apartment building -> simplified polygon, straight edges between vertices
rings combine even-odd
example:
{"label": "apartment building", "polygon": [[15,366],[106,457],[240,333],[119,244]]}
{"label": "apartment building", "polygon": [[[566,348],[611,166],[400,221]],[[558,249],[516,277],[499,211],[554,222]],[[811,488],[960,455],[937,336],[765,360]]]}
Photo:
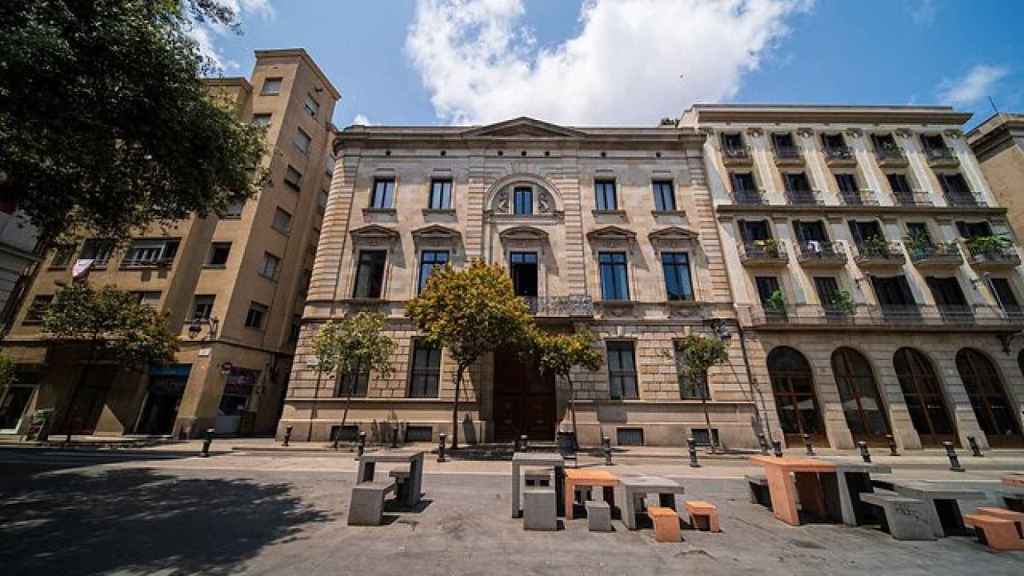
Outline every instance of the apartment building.
{"label": "apartment building", "polygon": [[708,136],[704,145],[710,191],[740,325],[750,333],[749,349],[755,382],[765,383],[773,426],[780,427],[788,444],[800,443],[805,434],[821,445],[850,449],[856,442],[883,443],[890,434],[904,450],[937,445],[945,440],[967,446],[971,437],[981,446],[1021,445],[1021,403],[1024,399],[1024,342],[1014,336],[1024,327],[1020,247],[1006,210],[988,183],[960,128],[971,116],[943,107],[694,105],[679,122]]}
{"label": "apartment building", "polygon": [[[404,440],[436,440],[439,433],[450,432],[454,364],[445,350],[430,349],[405,315],[405,308],[438,264],[462,266],[475,257],[504,266],[537,322],[554,331],[588,325],[598,336],[605,363],[598,371],[575,373],[579,439],[595,446],[605,434],[613,444],[683,445],[689,435],[705,442],[713,432],[727,446],[755,446],[756,405],[747,378],[727,278],[702,157],[703,135],[692,128],[579,128],[520,118],[491,125],[460,127],[349,127],[339,133],[334,149],[338,159],[279,434],[291,426],[296,437],[320,440],[361,431],[385,440],[396,426]],[[558,429],[569,429],[569,387],[542,373],[512,350],[500,350],[477,363],[463,387],[459,435],[470,442],[509,441],[524,433],[534,440],[551,440]],[[391,377],[362,373],[337,378],[318,372],[310,345],[321,323],[360,310],[380,311],[388,316],[388,333],[397,343]],[[688,333],[729,340],[730,363],[712,370],[710,381],[710,433],[701,407],[701,389],[680,378],[674,342]],[[348,391],[354,396],[346,417]]]}
{"label": "apartment building", "polygon": [[984,175],[1001,206],[1007,207],[1009,222],[1019,238],[1024,232],[1024,191],[1021,186],[1024,181],[1024,114],[996,113],[967,133],[966,138],[978,160]]}
{"label": "apartment building", "polygon": [[[269,183],[260,193],[219,216],[193,217],[168,227],[155,226],[138,234],[126,247],[114,249],[103,238],[87,238],[74,248],[49,253],[4,344],[4,351],[19,364],[18,386],[5,392],[2,433],[24,433],[35,410],[56,409],[54,433],[62,433],[65,420],[72,434],[169,434],[192,438],[211,426],[223,434],[269,433],[274,431],[292,362],[299,320],[312,269],[333,163],[330,147],[335,131],[330,119],[340,94],[303,49],[257,51],[252,77],[208,80],[210,93],[236,112],[240,120],[265,126],[268,151],[264,162],[270,173]],[[85,360],[83,351],[73,346],[52,346],[39,331],[43,311],[61,285],[72,282],[72,273],[83,274],[92,285],[112,285],[169,314],[171,329],[180,335],[182,347],[172,364],[132,372],[105,360],[90,369],[88,379],[71,400],[71,390]]]}

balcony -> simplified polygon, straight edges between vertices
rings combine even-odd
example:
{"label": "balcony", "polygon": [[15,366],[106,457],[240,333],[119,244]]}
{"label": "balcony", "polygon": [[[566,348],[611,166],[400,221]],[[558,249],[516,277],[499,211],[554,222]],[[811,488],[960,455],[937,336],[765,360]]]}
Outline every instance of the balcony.
{"label": "balcony", "polygon": [[818,193],[812,190],[786,190],[785,193],[786,199],[789,204],[794,205],[816,206],[821,204]]}
{"label": "balcony", "polygon": [[946,201],[949,206],[956,207],[966,207],[970,208],[977,207],[981,207],[985,206],[979,195],[972,191],[962,191],[960,192],[947,192],[945,195]]}
{"label": "balcony", "polygon": [[527,304],[531,315],[541,318],[561,318],[594,317],[594,304],[591,296],[579,295],[570,296],[530,297],[523,297]]}
{"label": "balcony", "polygon": [[847,256],[842,243],[834,241],[804,241],[797,244],[797,260],[806,268],[842,268],[847,262]]}
{"label": "balcony", "polygon": [[898,268],[904,264],[904,256],[899,242],[887,242],[883,240],[870,240],[857,244],[857,253],[854,260],[863,269],[887,269]]}
{"label": "balcony", "polygon": [[757,206],[762,205],[767,205],[764,195],[762,190],[738,190],[733,193],[735,205],[753,205]]}
{"label": "balcony", "polygon": [[734,146],[730,147],[723,147],[721,153],[723,164],[728,167],[737,166],[748,166],[752,164],[752,154],[749,146]]}
{"label": "balcony", "polygon": [[804,164],[804,159],[801,149],[797,146],[780,145],[775,147],[775,163],[779,166],[799,166]]}
{"label": "balcony", "polygon": [[953,242],[928,243],[924,242],[909,242],[905,241],[904,245],[912,263],[920,270],[954,270],[964,263],[963,257],[957,244]]}
{"label": "balcony", "polygon": [[788,263],[788,255],[783,240],[769,239],[739,243],[738,246],[741,263],[749,267],[785,267]]}
{"label": "balcony", "polygon": [[857,163],[856,157],[854,151],[849,147],[844,145],[842,146],[828,146],[824,148],[824,153],[826,164],[831,167],[854,167]]}
{"label": "balcony", "polygon": [[912,191],[906,192],[894,192],[894,198],[896,205],[906,207],[921,207],[932,206],[932,203],[928,196],[927,192],[916,190]]}
{"label": "balcony", "polygon": [[943,147],[926,147],[923,149],[928,165],[933,168],[953,168],[958,167],[960,163],[958,157],[949,148]]}
{"label": "balcony", "polygon": [[880,168],[891,168],[906,167],[909,163],[907,157],[899,147],[880,147],[875,150],[876,160]]}
{"label": "balcony", "polygon": [[839,190],[840,198],[843,204],[849,206],[878,206],[878,201],[875,192],[871,190]]}
{"label": "balcony", "polygon": [[858,304],[846,310],[828,306],[805,304],[788,304],[783,312],[758,308],[751,310],[751,322],[753,326],[762,328],[783,326],[796,328],[819,327],[833,327],[844,330],[859,327],[875,329],[910,330],[929,330],[940,331],[955,328],[967,329],[992,328],[1017,330],[1024,326],[1024,315],[1018,310],[1005,311],[998,306],[982,305],[950,306],[912,305],[876,305]]}
{"label": "balcony", "polygon": [[1013,269],[1021,264],[1021,260],[1015,248],[1009,242],[1001,237],[978,237],[964,241],[968,256],[968,261],[975,269],[984,271]]}

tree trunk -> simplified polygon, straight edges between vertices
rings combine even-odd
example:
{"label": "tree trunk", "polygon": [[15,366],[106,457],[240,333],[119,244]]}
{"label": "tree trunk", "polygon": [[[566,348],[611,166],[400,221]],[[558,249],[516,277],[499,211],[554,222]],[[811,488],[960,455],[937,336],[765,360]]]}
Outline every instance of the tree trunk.
{"label": "tree trunk", "polygon": [[460,395],[461,383],[466,366],[460,363],[457,369],[455,383],[455,397],[453,406],[452,421],[452,436],[451,447],[453,450],[458,448],[459,435],[458,420],[458,416]]}
{"label": "tree trunk", "polygon": [[80,388],[85,382],[91,366],[95,361],[95,356],[98,340],[94,338],[90,341],[89,352],[87,362],[83,368],[76,383],[74,385],[68,406],[64,415],[62,427],[66,428],[66,443],[70,443],[72,434],[70,426],[70,421],[76,399]]}
{"label": "tree trunk", "polygon": [[316,386],[314,393],[313,404],[311,408],[309,426],[307,437],[307,442],[311,441],[314,421],[317,416],[318,398],[322,375],[322,369],[321,369],[318,361]]}
{"label": "tree trunk", "polygon": [[716,444],[712,429],[709,411],[707,405],[707,399],[709,395],[709,383],[706,375],[702,378],[703,384],[701,397],[702,401],[702,406],[706,422],[709,442],[712,454],[716,453]]}
{"label": "tree trunk", "polygon": [[578,451],[578,442],[577,421],[575,407],[575,392],[573,383],[570,375],[566,374],[566,379],[569,385],[570,395],[570,407],[573,436],[573,450]]}

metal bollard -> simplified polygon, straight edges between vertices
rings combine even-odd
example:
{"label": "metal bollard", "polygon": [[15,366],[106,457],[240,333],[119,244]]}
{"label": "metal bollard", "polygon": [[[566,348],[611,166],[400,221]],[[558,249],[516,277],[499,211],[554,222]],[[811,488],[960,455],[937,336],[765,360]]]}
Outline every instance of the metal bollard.
{"label": "metal bollard", "polygon": [[357,458],[361,458],[365,452],[366,440],[366,432],[360,431],[358,437]]}
{"label": "metal bollard", "polygon": [[899,456],[898,448],[893,435],[887,433],[886,438],[891,456]]}
{"label": "metal bollard", "polygon": [[439,433],[439,440],[438,453],[437,462],[445,462],[446,460],[445,456],[446,444],[446,440],[447,436],[446,433]]}
{"label": "metal bollard", "polygon": [[964,472],[966,470],[960,465],[958,457],[953,446],[952,442],[946,441],[942,443],[950,463],[950,471]]}
{"label": "metal bollard", "polygon": [[283,446],[289,446],[290,441],[293,430],[293,426],[287,426],[283,441]]}
{"label": "metal bollard", "polygon": [[340,439],[342,433],[341,429],[337,429],[336,433],[333,436],[333,441],[332,446],[333,450],[337,451],[339,449]]}
{"label": "metal bollard", "polygon": [[214,428],[208,428],[205,432],[205,436],[204,441],[202,446],[201,457],[208,457],[210,448],[213,440],[214,432],[215,432]]}
{"label": "metal bollard", "polygon": [[398,449],[398,427],[397,425],[392,428],[391,433],[391,449]]}
{"label": "metal bollard", "polygon": [[689,456],[689,466],[695,468],[700,466],[698,459],[695,440],[692,436],[687,439],[687,444]]}
{"label": "metal bollard", "polygon": [[604,454],[605,458],[605,465],[609,466],[613,465],[612,458],[612,453],[610,443],[610,439],[606,436],[602,436],[602,450]]}
{"label": "metal bollard", "polygon": [[984,457],[980,447],[977,442],[976,438],[973,436],[969,436],[967,437],[970,449],[973,457]]}
{"label": "metal bollard", "polygon": [[520,450],[524,452],[528,452],[528,436],[524,434],[519,437],[520,446]]}
{"label": "metal bollard", "polygon": [[870,453],[866,441],[858,441],[857,444],[862,458],[865,463],[870,463],[872,462]]}
{"label": "metal bollard", "polygon": [[780,458],[783,456],[782,443],[779,439],[772,442],[773,452],[774,456]]}
{"label": "metal bollard", "polygon": [[762,456],[763,455],[767,455],[769,452],[769,446],[764,433],[758,433],[757,436]]}
{"label": "metal bollard", "polygon": [[814,456],[816,455],[814,450],[813,443],[811,435],[807,434],[801,434],[805,445],[806,453],[809,456]]}

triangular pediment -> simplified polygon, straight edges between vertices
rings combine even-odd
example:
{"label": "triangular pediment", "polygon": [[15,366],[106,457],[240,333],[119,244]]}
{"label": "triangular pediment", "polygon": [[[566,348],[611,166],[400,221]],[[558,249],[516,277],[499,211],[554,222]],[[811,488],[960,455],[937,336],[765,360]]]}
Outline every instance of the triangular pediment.
{"label": "triangular pediment", "polygon": [[418,240],[423,239],[448,240],[454,241],[461,238],[461,234],[458,230],[437,224],[434,224],[418,228],[412,231],[413,238]]}
{"label": "triangular pediment", "polygon": [[489,125],[476,127],[467,130],[463,136],[470,137],[505,138],[579,138],[586,135],[581,131],[525,117],[521,117]]}
{"label": "triangular pediment", "polygon": [[394,229],[378,225],[372,224],[367,225],[351,230],[350,234],[354,238],[376,239],[385,238],[391,239],[399,237],[399,233]]}
{"label": "triangular pediment", "polygon": [[651,241],[664,240],[662,241],[679,240],[696,240],[700,237],[697,232],[678,226],[670,226],[649,233],[648,237]]}
{"label": "triangular pediment", "polygon": [[636,236],[635,232],[616,226],[606,226],[601,228],[593,230],[587,234],[588,239],[593,240],[633,240]]}

